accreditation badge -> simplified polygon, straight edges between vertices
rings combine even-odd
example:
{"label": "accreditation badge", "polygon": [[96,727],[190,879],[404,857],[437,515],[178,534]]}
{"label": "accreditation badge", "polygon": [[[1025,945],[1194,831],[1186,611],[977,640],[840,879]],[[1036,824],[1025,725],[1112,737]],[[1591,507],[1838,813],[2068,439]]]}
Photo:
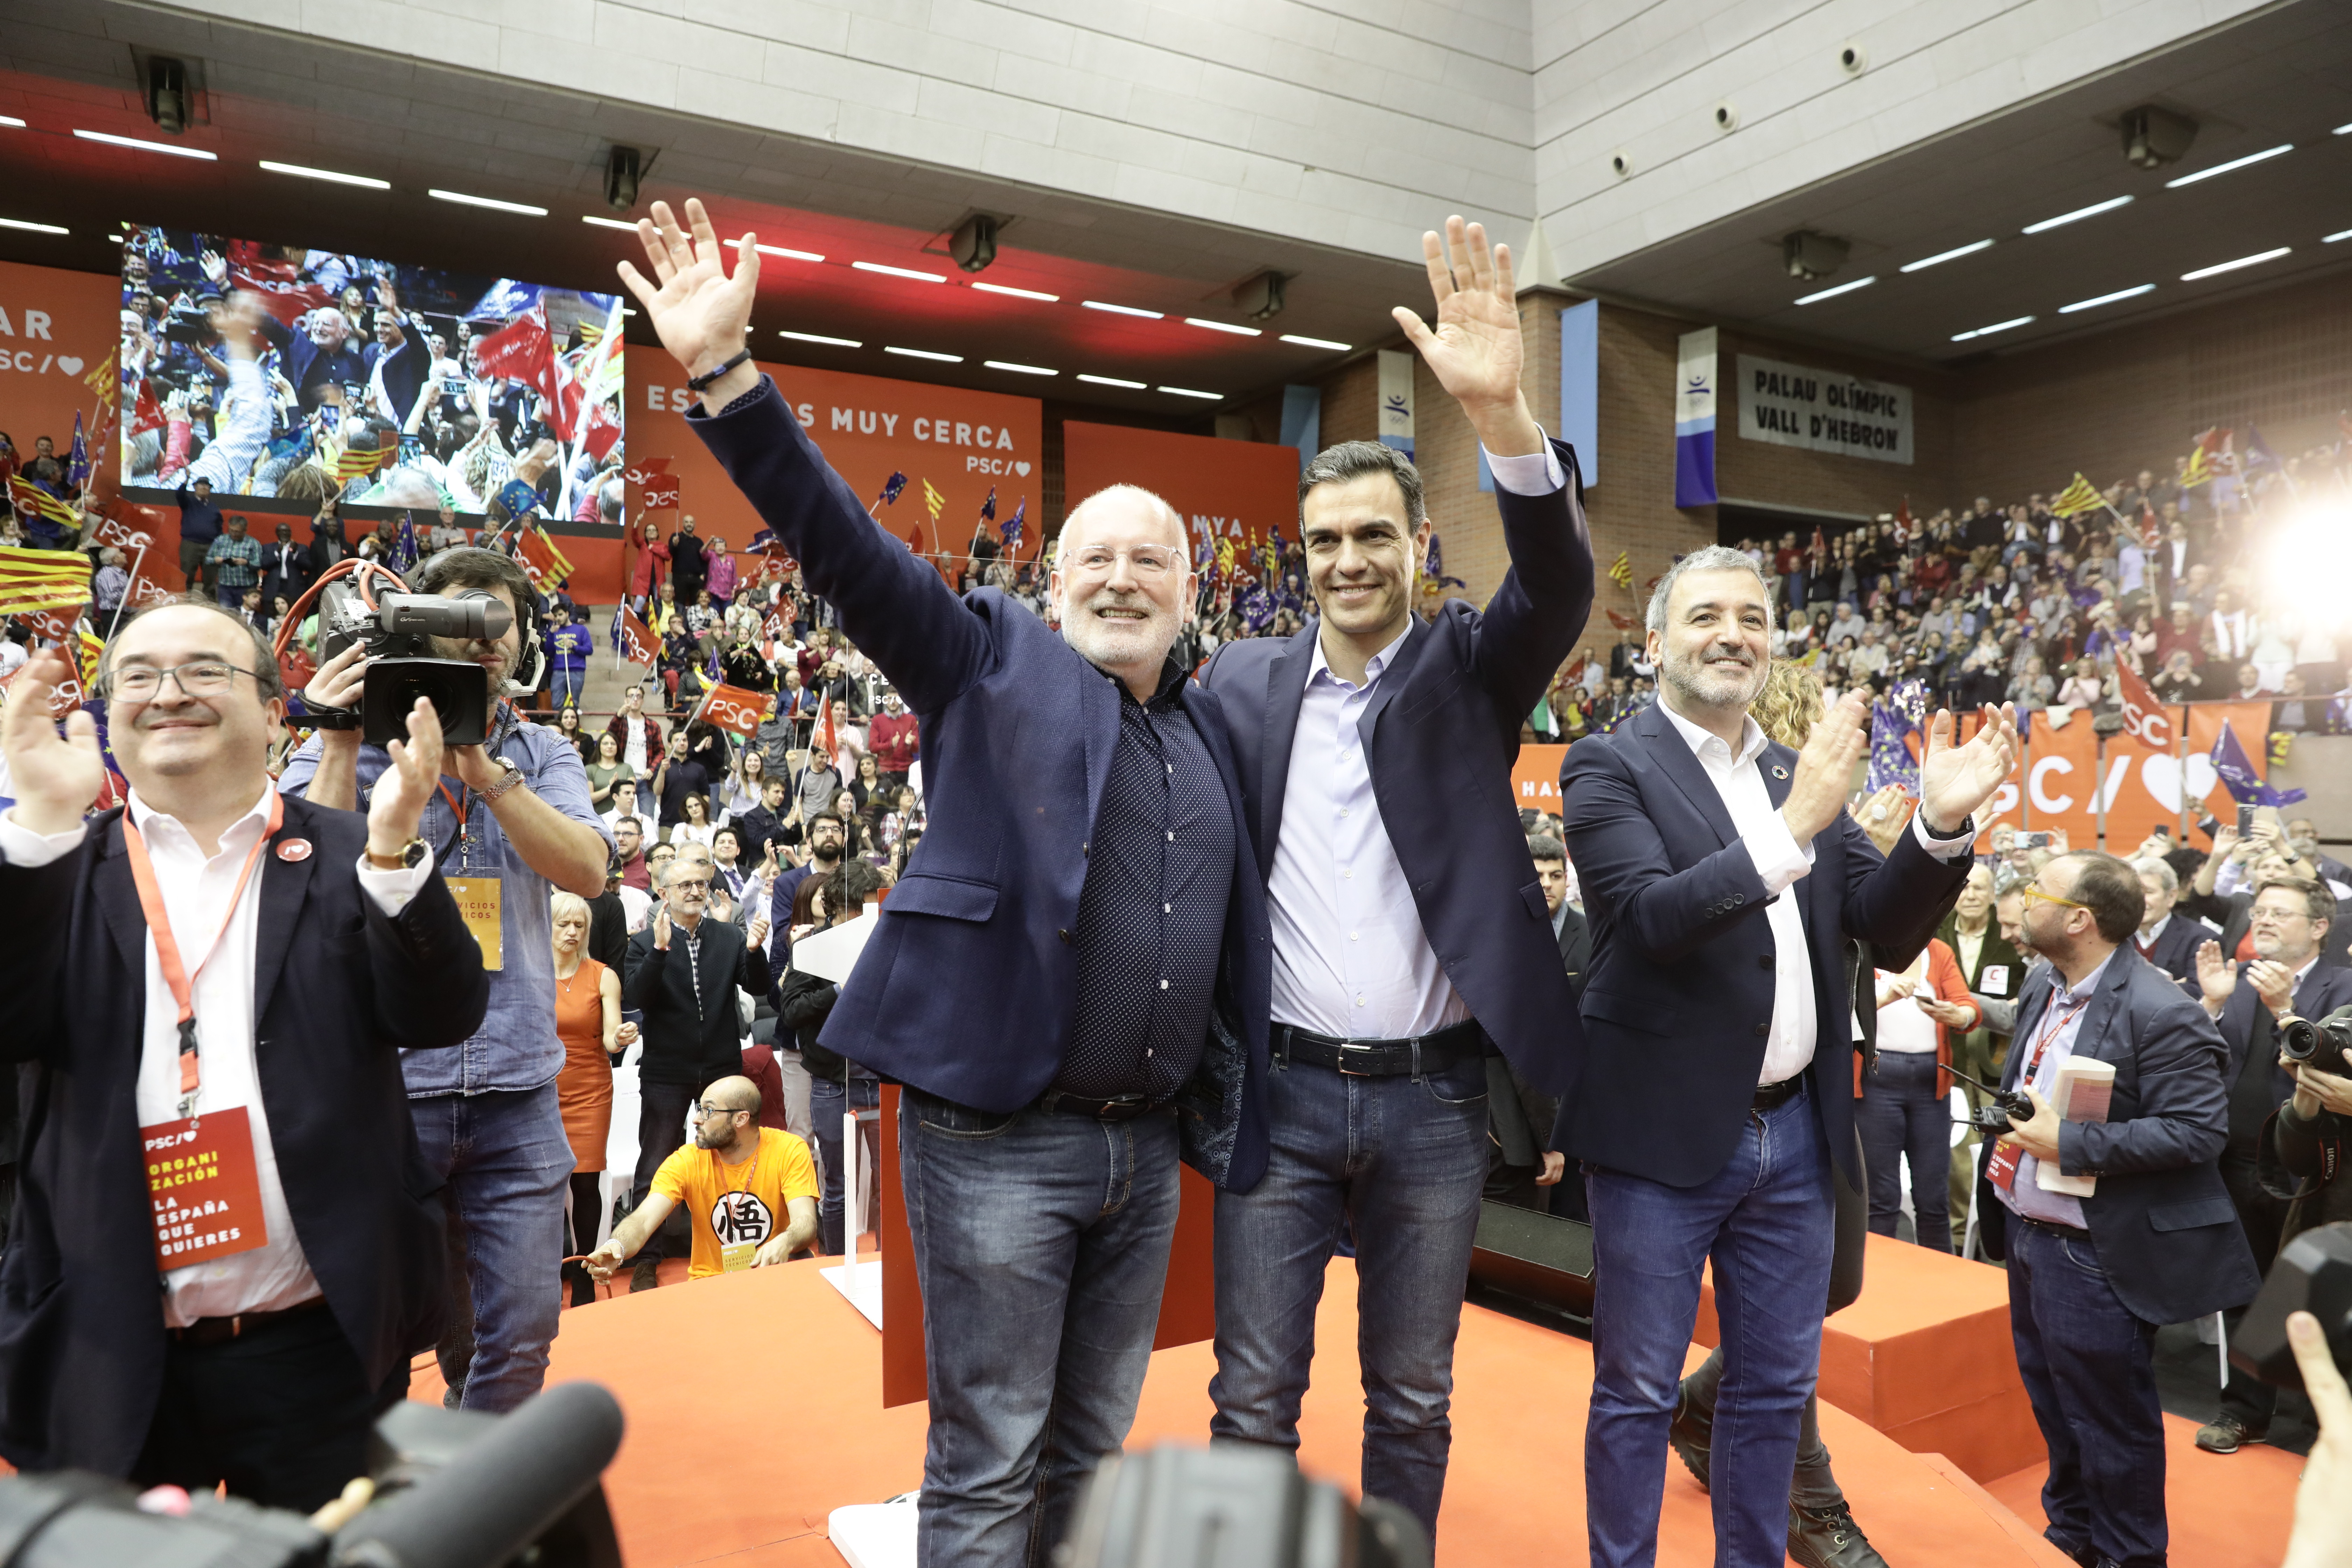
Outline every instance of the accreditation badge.
{"label": "accreditation badge", "polygon": [[2003,1142],[1995,1145],[1986,1165],[1986,1176],[1990,1184],[2001,1192],[2013,1192],[2022,1152],[2017,1144]]}
{"label": "accreditation badge", "polygon": [[457,903],[462,919],[481,949],[483,968],[489,972],[502,969],[501,879],[496,876],[478,877],[445,877],[445,882]]}
{"label": "accreditation badge", "polygon": [[2011,966],[2006,964],[1987,964],[1979,972],[1979,984],[1983,994],[1998,998],[2007,998],[2011,994]]}
{"label": "accreditation badge", "polygon": [[257,1163],[247,1109],[239,1107],[142,1127],[141,1132],[159,1273],[260,1248],[268,1239],[260,1200]]}
{"label": "accreditation badge", "polygon": [[720,1251],[723,1273],[731,1273],[748,1270],[751,1267],[760,1244],[746,1242],[722,1245]]}

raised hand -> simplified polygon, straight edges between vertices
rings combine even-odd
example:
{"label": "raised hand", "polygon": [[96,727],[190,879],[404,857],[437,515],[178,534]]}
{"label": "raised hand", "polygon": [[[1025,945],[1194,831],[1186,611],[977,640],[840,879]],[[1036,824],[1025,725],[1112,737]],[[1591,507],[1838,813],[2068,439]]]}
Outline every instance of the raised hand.
{"label": "raised hand", "polygon": [[2020,752],[2014,704],[1983,708],[1979,732],[1964,745],[1953,745],[1956,722],[1949,710],[1939,710],[1929,726],[1921,769],[1921,808],[1927,827],[1942,836],[1952,833],[2009,778]]}
{"label": "raised hand", "polygon": [[1848,693],[1816,723],[1798,758],[1794,776],[1780,814],[1801,847],[1833,824],[1843,809],[1853,769],[1867,748],[1866,704],[1859,693]]}
{"label": "raised hand", "polygon": [[1448,393],[1460,404],[1486,448],[1499,455],[1528,455],[1543,450],[1541,434],[1526,405],[1521,391],[1522,339],[1508,246],[1489,246],[1483,226],[1449,216],[1443,237],[1433,230],[1423,234],[1424,257],[1436,309],[1434,331],[1409,308],[1396,306],[1391,314]]}
{"label": "raised hand", "polygon": [[666,201],[653,204],[651,220],[640,220],[637,230],[656,281],[650,281],[627,260],[618,264],[619,275],[649,318],[667,352],[691,375],[699,375],[743,351],[760,271],[759,257],[749,232],[736,242],[737,265],[732,278],[726,271],[722,246],[698,197],[688,199],[685,215],[692,237],[680,227]]}
{"label": "raised hand", "polygon": [[65,737],[58,737],[50,711],[55,689],[77,677],[63,656],[52,648],[37,653],[8,685],[5,710],[0,710],[0,754],[5,754],[17,799],[11,818],[34,833],[50,837],[74,829],[105,784],[105,768],[91,715],[79,708],[67,717]]}
{"label": "raised hand", "polygon": [[2224,958],[2218,942],[2207,941],[2199,945],[2195,955],[2199,985],[2210,1011],[2217,1013],[2234,992],[2238,977],[2236,969]]}
{"label": "raised hand", "polygon": [[669,949],[671,928],[667,904],[656,904],[653,927],[655,950],[667,952]]}
{"label": "raised hand", "polygon": [[431,700],[419,697],[405,720],[407,740],[394,740],[386,749],[393,764],[377,780],[368,813],[370,854],[385,858],[396,857],[416,836],[422,810],[439,784],[443,749],[443,731]]}

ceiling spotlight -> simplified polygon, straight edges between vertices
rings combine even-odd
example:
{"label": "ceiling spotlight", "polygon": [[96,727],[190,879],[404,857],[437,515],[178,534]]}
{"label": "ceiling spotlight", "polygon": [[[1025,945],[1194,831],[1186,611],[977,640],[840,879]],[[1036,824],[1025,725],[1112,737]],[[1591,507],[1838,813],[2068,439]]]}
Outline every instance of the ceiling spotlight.
{"label": "ceiling spotlight", "polygon": [[997,255],[998,219],[986,214],[973,214],[956,228],[950,237],[949,249],[950,255],[961,270],[970,273],[979,273],[992,264]]}
{"label": "ceiling spotlight", "polygon": [[1265,321],[1280,313],[1285,307],[1285,279],[1279,272],[1269,270],[1256,275],[1236,287],[1231,295],[1234,307],[1252,321]]}
{"label": "ceiling spotlight", "polygon": [[2189,151],[2200,129],[2196,121],[2158,106],[2145,105],[2124,113],[2120,124],[2124,156],[2135,167],[2151,170],[2177,162]]}
{"label": "ceiling spotlight", "polygon": [[1801,229],[1785,234],[1781,243],[1783,266],[1790,276],[1808,281],[1829,276],[1844,264],[1850,252],[1849,241],[1814,231]]}
{"label": "ceiling spotlight", "polygon": [[150,119],[167,134],[179,135],[185,131],[190,117],[185,68],[179,59],[154,56],[145,63],[144,104]]}
{"label": "ceiling spotlight", "polygon": [[605,174],[604,194],[607,205],[615,212],[625,212],[635,205],[638,199],[642,158],[638,149],[616,144],[608,153]]}

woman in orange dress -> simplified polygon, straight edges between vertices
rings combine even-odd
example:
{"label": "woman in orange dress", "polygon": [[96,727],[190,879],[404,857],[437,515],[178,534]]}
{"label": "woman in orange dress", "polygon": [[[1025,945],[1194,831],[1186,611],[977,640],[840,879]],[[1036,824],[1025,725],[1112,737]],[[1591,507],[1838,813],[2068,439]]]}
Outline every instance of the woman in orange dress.
{"label": "woman in orange dress", "polygon": [[[552,945],[556,987],[555,1024],[566,1053],[557,1081],[560,1110],[575,1163],[570,1184],[572,1233],[568,1255],[583,1256],[598,1244],[602,1182],[613,1103],[612,1063],[636,1037],[636,1026],[621,1021],[621,978],[610,968],[584,955],[591,914],[585,901],[574,893],[558,892],[551,899]],[[571,1282],[573,1306],[594,1300],[593,1280],[578,1263],[564,1265],[563,1274]]]}

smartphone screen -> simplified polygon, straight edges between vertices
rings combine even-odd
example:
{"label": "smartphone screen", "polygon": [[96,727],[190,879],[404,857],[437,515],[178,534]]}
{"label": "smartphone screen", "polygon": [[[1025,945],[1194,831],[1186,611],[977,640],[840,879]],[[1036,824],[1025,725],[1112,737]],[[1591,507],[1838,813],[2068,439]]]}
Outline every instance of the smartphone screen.
{"label": "smartphone screen", "polygon": [[2237,807],[2237,827],[2240,837],[2251,837],[2255,829],[2257,806],[2251,805],[2242,805]]}

